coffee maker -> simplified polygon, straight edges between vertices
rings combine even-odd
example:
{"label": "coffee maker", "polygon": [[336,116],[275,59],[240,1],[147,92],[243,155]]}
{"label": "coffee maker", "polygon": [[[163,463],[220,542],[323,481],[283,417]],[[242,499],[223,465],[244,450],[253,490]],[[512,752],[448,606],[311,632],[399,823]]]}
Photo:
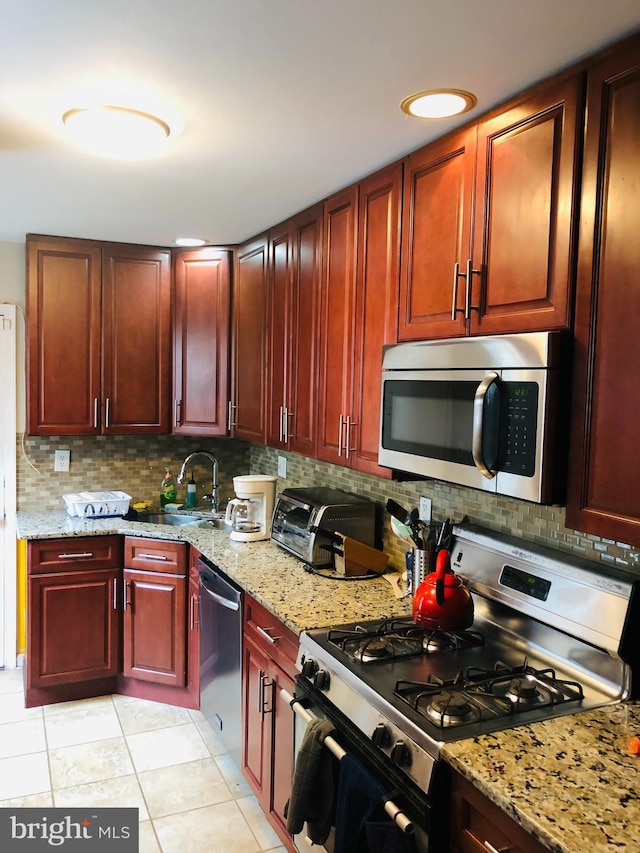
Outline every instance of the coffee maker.
{"label": "coffee maker", "polygon": [[270,538],[270,528],[274,505],[277,477],[269,475],[242,475],[233,478],[234,489],[237,497],[229,501],[225,515],[225,523],[231,529],[230,538],[235,541],[243,542],[263,540]]}

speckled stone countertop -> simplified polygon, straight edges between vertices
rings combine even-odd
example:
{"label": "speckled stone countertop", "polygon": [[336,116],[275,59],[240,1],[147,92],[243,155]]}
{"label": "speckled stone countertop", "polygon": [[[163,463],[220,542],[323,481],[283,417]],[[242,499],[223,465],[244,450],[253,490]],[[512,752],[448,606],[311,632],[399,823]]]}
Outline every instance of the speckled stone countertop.
{"label": "speckled stone countertop", "polygon": [[532,835],[555,853],[607,853],[640,851],[640,756],[627,755],[626,742],[628,734],[640,734],[640,703],[624,703],[445,745],[442,756],[457,770]]}
{"label": "speckled stone countertop", "polygon": [[115,518],[85,520],[71,517],[64,510],[37,512],[18,512],[17,517],[18,537],[23,540],[118,534],[187,542],[218,566],[222,571],[272,612],[296,634],[308,628],[331,626],[360,620],[410,615],[410,598],[395,599],[389,582],[379,577],[362,580],[341,580],[329,579],[309,573],[301,562],[269,541],[242,543],[232,541],[227,531],[217,529],[150,524]]}

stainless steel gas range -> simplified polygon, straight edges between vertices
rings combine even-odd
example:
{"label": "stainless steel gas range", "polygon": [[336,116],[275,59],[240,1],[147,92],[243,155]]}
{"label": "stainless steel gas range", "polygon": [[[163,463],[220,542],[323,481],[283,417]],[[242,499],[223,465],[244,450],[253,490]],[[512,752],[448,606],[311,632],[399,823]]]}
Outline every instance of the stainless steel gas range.
{"label": "stainless steel gas range", "polygon": [[[455,530],[450,563],[472,592],[476,612],[472,629],[459,633],[433,632],[419,627],[409,618],[306,631],[301,637],[298,663],[302,674],[297,679],[293,708],[302,722],[316,716],[328,718],[335,727],[332,743],[357,756],[390,793],[387,811],[412,838],[413,849],[435,853],[447,849],[447,772],[439,753],[445,743],[621,701],[634,695],[633,673],[640,673],[640,583],[629,574],[462,522]],[[309,847],[303,834],[295,838],[300,851],[319,849]]]}

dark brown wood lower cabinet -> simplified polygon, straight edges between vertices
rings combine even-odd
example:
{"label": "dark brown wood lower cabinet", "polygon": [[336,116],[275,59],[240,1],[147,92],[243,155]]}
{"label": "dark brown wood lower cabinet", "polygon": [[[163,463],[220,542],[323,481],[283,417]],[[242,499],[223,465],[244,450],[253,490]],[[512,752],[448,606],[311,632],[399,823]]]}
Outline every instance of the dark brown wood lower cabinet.
{"label": "dark brown wood lower cabinet", "polygon": [[486,853],[490,851],[514,853],[544,853],[547,849],[458,773],[452,772],[451,777],[450,833],[450,853]]}
{"label": "dark brown wood lower cabinet", "polygon": [[290,706],[279,697],[282,689],[293,693],[297,644],[295,635],[259,604],[246,594],[245,599],[245,628],[243,640],[243,736],[242,769],[262,808],[287,850],[294,851],[292,839],[286,829],[284,807],[290,795],[294,760],[293,715]]}

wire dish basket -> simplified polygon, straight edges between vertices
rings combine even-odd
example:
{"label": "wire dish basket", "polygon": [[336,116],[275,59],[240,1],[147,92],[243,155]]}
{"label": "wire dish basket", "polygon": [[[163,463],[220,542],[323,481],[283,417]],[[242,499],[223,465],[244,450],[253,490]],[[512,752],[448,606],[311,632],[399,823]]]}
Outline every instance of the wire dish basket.
{"label": "wire dish basket", "polygon": [[125,515],[129,508],[131,496],[122,491],[104,491],[100,492],[86,492],[63,494],[67,512],[70,516],[84,518],[107,517]]}

